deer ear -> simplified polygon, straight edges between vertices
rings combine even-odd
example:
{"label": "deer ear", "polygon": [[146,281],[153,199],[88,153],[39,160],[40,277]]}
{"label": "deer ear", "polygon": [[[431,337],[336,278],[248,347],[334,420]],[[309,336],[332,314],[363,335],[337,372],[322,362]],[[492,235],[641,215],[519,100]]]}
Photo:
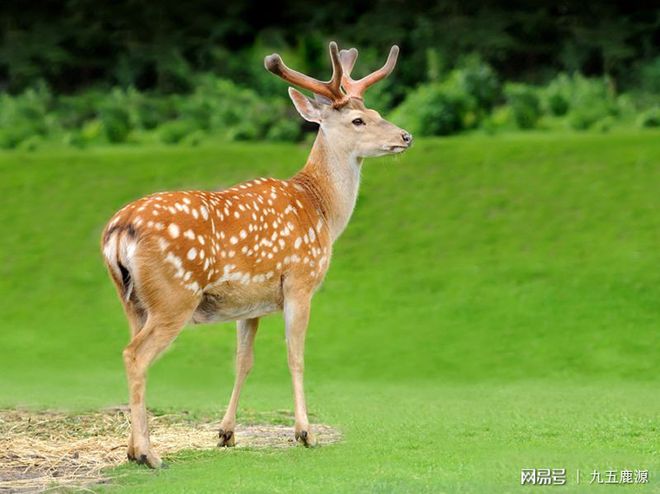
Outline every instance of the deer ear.
{"label": "deer ear", "polygon": [[291,99],[296,109],[303,118],[308,121],[321,124],[321,111],[322,107],[320,103],[310,99],[296,89],[290,87],[288,91]]}

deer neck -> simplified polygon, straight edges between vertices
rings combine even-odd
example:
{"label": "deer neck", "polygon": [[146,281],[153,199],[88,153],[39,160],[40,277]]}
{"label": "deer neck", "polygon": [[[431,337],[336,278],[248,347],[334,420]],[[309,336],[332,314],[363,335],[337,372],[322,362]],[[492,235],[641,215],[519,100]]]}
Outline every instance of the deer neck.
{"label": "deer neck", "polygon": [[332,240],[336,240],[346,228],[355,206],[359,187],[362,159],[358,158],[349,150],[339,145],[333,145],[328,142],[328,138],[321,128],[317,136],[305,166],[293,179],[302,186],[317,209],[327,222]]}

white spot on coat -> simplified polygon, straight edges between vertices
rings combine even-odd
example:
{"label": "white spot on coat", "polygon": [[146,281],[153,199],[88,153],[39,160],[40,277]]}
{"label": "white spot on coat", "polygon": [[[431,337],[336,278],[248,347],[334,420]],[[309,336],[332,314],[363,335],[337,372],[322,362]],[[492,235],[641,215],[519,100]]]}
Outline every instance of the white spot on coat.
{"label": "white spot on coat", "polygon": [[172,238],[178,238],[179,234],[180,234],[180,230],[177,224],[173,223],[171,223],[168,227],[168,232]]}

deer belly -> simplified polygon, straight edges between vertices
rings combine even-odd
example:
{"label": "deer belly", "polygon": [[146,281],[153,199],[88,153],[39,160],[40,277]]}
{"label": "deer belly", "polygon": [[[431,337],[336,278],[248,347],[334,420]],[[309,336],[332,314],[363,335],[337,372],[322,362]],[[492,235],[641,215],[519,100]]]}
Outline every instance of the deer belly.
{"label": "deer belly", "polygon": [[229,293],[222,291],[212,291],[204,294],[202,299],[195,311],[192,319],[194,323],[202,323],[223,322],[260,317],[277,311],[281,310],[282,304],[277,295],[270,290],[252,290],[248,293]]}

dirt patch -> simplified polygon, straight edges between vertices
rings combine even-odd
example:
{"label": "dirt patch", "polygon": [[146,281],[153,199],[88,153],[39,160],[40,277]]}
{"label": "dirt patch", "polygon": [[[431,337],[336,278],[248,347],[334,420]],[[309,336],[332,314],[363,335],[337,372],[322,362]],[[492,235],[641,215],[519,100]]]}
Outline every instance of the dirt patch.
{"label": "dirt patch", "polygon": [[[64,487],[84,487],[109,481],[102,471],[126,461],[126,440],[129,429],[129,414],[125,408],[115,408],[98,412],[75,415],[57,412],[31,412],[19,410],[0,410],[0,492],[37,492]],[[205,450],[216,449],[219,420],[196,420],[185,414],[150,415],[151,442],[162,457],[187,449]],[[236,448],[284,448],[296,446],[292,426],[259,424],[255,425],[239,425],[236,429]],[[338,442],[341,437],[338,431],[326,425],[314,425],[313,430],[317,435],[320,445]],[[231,455],[231,448],[222,448],[226,452]]]}

